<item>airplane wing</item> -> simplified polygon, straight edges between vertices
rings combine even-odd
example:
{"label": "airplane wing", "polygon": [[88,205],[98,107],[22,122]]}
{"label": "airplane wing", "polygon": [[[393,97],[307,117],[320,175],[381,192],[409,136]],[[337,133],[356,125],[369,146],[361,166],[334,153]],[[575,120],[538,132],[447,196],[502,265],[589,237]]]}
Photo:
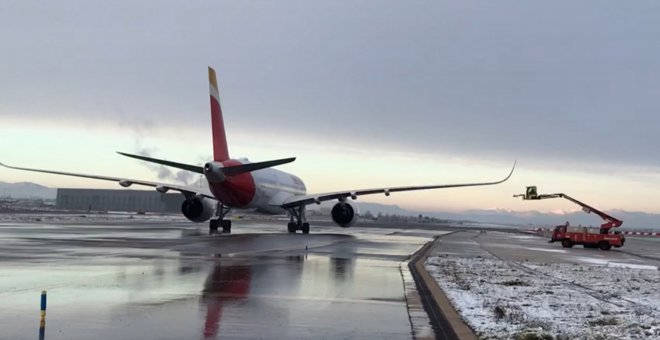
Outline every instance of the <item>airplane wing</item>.
{"label": "airplane wing", "polygon": [[159,192],[164,193],[170,190],[181,192],[184,196],[189,197],[199,195],[216,200],[216,199],[208,188],[197,188],[189,186],[179,185],[131,179],[115,177],[94,175],[82,174],[57,171],[26,168],[10,166],[0,162],[0,166],[12,169],[60,175],[86,178],[100,180],[112,181],[116,182],[123,187],[128,187],[134,184],[139,185],[153,187]]}
{"label": "airplane wing", "polygon": [[439,189],[460,187],[479,186],[493,185],[502,183],[509,179],[513,173],[515,168],[515,162],[509,174],[503,179],[498,181],[478,183],[455,184],[420,186],[413,186],[395,187],[355,190],[351,190],[317,194],[291,197],[285,200],[281,206],[284,208],[291,208],[314,203],[319,204],[324,201],[327,201],[337,199],[341,200],[350,197],[355,200],[358,196],[376,194],[384,194],[387,196],[394,192],[413,191],[418,190]]}

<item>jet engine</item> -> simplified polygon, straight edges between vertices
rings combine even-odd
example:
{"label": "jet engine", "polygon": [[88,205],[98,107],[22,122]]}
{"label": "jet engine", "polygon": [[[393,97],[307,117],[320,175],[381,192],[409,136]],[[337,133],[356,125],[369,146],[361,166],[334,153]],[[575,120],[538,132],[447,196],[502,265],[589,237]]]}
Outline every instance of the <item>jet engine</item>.
{"label": "jet engine", "polygon": [[183,215],[188,219],[193,222],[204,222],[208,220],[213,217],[215,213],[216,205],[215,201],[201,197],[193,197],[184,201],[181,208]]}
{"label": "jet engine", "polygon": [[334,222],[341,227],[346,228],[353,226],[357,222],[359,215],[358,207],[355,205],[348,202],[340,202],[333,207],[331,211],[331,215]]}

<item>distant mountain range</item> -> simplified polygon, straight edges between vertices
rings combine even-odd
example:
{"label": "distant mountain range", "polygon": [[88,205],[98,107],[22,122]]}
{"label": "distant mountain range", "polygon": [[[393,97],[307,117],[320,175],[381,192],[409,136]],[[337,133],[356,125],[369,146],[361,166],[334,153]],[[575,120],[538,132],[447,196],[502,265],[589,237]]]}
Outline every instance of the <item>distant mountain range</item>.
{"label": "distant mountain range", "polygon": [[[599,217],[593,214],[587,214],[581,211],[562,214],[534,211],[512,211],[503,209],[491,210],[470,210],[462,212],[446,212],[438,211],[434,212],[409,210],[402,208],[397,205],[389,205],[359,201],[356,201],[362,214],[370,211],[373,215],[384,214],[411,216],[423,215],[443,219],[461,221],[470,221],[488,223],[545,226],[552,226],[562,224],[569,220],[572,225],[598,226],[602,223]],[[56,199],[56,189],[29,182],[11,183],[0,182],[0,198],[8,198],[23,199],[27,198],[38,199]],[[614,216],[624,221],[623,227],[627,229],[660,229],[660,214],[656,214],[640,212],[631,212],[620,210],[607,211]],[[313,205],[308,208],[312,210],[329,209],[335,202],[326,202],[319,206]]]}
{"label": "distant mountain range", "polygon": [[[374,215],[380,214],[391,214],[415,216],[421,215],[456,221],[469,221],[487,223],[540,226],[555,226],[569,221],[572,225],[599,226],[604,222],[595,214],[587,214],[581,211],[562,214],[534,211],[512,211],[504,209],[490,210],[469,210],[461,212],[429,212],[409,210],[402,208],[397,205],[388,205],[365,202],[356,202],[361,213],[370,212]],[[660,214],[656,214],[640,212],[631,212],[620,210],[606,211],[613,216],[624,221],[623,228],[639,230],[646,229],[653,229],[660,230]],[[333,203],[321,205],[331,207]]]}
{"label": "distant mountain range", "polygon": [[29,199],[56,199],[56,189],[29,182],[12,183],[0,182],[0,198]]}
{"label": "distant mountain range", "polygon": [[[447,213],[445,216],[463,217],[469,220],[483,222],[526,225],[551,226],[562,224],[568,221],[573,225],[594,226],[600,226],[603,222],[596,214],[588,214],[582,211],[578,211],[562,214],[541,212],[537,211],[512,211],[501,209],[496,210],[472,210],[460,213]],[[631,212],[620,210],[605,211],[624,222],[622,228],[639,230],[646,229],[653,229],[660,230],[660,214],[656,214],[640,212]]]}

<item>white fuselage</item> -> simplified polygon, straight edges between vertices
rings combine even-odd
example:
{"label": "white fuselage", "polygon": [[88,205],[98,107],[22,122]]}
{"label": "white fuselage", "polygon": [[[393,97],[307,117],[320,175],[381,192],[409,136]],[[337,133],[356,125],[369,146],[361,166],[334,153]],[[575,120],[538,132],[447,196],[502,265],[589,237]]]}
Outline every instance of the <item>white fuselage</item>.
{"label": "white fuselage", "polygon": [[286,213],[284,209],[280,207],[287,198],[306,194],[306,186],[299,177],[276,169],[269,168],[252,172],[256,190],[254,198],[249,207],[255,209],[259,212],[269,214],[281,214]]}

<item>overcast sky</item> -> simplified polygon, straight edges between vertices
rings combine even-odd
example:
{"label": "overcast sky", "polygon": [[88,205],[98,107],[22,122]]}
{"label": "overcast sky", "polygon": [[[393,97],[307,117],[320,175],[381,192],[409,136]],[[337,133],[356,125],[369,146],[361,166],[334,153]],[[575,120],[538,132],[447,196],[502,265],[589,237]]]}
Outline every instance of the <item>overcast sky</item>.
{"label": "overcast sky", "polygon": [[[660,126],[660,1],[583,1],[376,1],[165,1],[58,2],[0,1],[0,160],[7,163],[143,178],[158,176],[152,169],[115,155],[113,151],[148,151],[153,155],[183,162],[203,162],[211,153],[206,65],[216,67],[232,155],[259,160],[298,155],[298,161],[282,168],[300,174],[312,191],[365,187],[498,179],[504,176],[515,158],[520,166],[512,181],[502,186],[374,198],[380,202],[427,209],[574,209],[566,202],[531,203],[513,200],[510,196],[532,184],[554,191],[564,191],[606,208],[660,212],[660,154],[657,143]],[[0,181],[30,180],[53,186],[103,186],[108,184],[0,170]]]}

